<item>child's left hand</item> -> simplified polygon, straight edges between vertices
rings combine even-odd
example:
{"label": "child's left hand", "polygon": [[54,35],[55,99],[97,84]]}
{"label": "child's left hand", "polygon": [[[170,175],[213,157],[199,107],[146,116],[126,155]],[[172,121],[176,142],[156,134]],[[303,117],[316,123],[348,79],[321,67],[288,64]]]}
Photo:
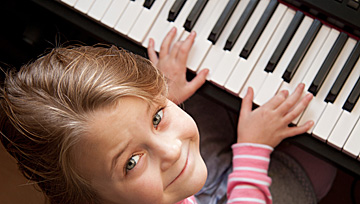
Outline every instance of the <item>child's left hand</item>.
{"label": "child's left hand", "polygon": [[197,74],[191,81],[187,81],[186,76],[186,64],[188,55],[196,37],[196,33],[192,32],[184,41],[179,41],[174,44],[171,50],[170,49],[172,43],[176,35],[176,29],[173,27],[164,39],[162,43],[158,57],[154,48],[154,40],[150,39],[148,47],[148,52],[149,58],[159,70],[163,72],[163,73],[167,79],[169,89],[169,93],[168,98],[175,103],[179,104],[183,102],[191,96],[204,84],[206,80],[206,76],[208,73],[208,69],[204,69]]}
{"label": "child's left hand", "polygon": [[288,126],[291,122],[303,112],[310,102],[313,97],[309,92],[306,96],[301,99],[305,84],[300,84],[293,93],[289,96],[288,91],[283,90],[278,92],[275,96],[262,106],[252,111],[252,102],[254,94],[253,89],[249,88],[247,93],[242,102],[238,125],[238,143],[256,143],[265,144],[275,148],[283,139],[303,133],[310,129],[314,122],[312,121],[308,121],[304,124],[299,126],[291,127]]}

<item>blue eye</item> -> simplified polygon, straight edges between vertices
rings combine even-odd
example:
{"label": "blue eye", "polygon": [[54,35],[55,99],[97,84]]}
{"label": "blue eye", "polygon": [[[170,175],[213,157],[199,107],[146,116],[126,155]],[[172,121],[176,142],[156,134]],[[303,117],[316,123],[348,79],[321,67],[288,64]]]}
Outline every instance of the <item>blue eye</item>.
{"label": "blue eye", "polygon": [[154,115],[153,119],[152,123],[153,121],[153,125],[156,129],[157,127],[161,121],[163,117],[163,109],[161,109]]}
{"label": "blue eye", "polygon": [[140,158],[140,155],[135,155],[131,157],[128,161],[126,165],[126,171],[129,171],[133,169],[137,164]]}

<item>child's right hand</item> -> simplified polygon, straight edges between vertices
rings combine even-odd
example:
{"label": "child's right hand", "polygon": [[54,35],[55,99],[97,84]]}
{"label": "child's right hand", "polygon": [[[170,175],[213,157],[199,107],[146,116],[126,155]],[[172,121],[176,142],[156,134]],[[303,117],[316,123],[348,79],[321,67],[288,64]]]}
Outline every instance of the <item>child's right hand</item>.
{"label": "child's right hand", "polygon": [[186,66],[187,61],[190,50],[194,42],[196,36],[196,32],[191,32],[187,38],[183,41],[178,41],[171,47],[172,43],[175,38],[177,30],[173,27],[168,33],[162,42],[159,54],[159,58],[155,52],[154,43],[155,43],[153,39],[150,39],[149,43],[148,52],[149,58],[160,71],[164,74],[167,79],[167,83],[169,88],[168,97],[170,100],[177,104],[179,104],[183,102],[195,93],[205,82],[208,69],[204,69],[197,74],[191,81],[187,81],[186,76],[187,69]]}
{"label": "child's right hand", "polygon": [[242,102],[238,125],[238,143],[254,143],[265,144],[275,148],[283,139],[306,132],[314,123],[313,121],[309,121],[301,126],[290,127],[288,126],[296,117],[300,115],[310,102],[312,98],[312,94],[308,94],[300,100],[305,85],[300,83],[292,95],[288,96],[288,91],[280,91],[270,100],[262,106],[252,111],[252,102],[254,93],[252,88],[249,88],[247,93]]}

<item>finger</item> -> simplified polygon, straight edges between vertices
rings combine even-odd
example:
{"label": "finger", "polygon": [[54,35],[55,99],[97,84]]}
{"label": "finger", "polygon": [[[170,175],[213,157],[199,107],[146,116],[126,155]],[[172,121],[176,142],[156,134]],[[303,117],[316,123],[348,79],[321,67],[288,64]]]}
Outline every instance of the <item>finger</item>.
{"label": "finger", "polygon": [[188,83],[188,92],[190,93],[190,97],[193,94],[205,83],[207,74],[209,73],[209,69],[203,69]]}
{"label": "finger", "polygon": [[159,54],[159,57],[162,58],[164,57],[169,53],[170,47],[175,37],[176,33],[176,29],[174,26],[167,34],[162,43],[161,46]]}
{"label": "finger", "polygon": [[291,136],[299,135],[306,132],[307,131],[314,125],[314,122],[312,121],[307,121],[306,123],[300,126],[292,127],[288,128],[286,132],[285,133],[285,137],[284,139],[288,137],[293,137]]}
{"label": "finger", "polygon": [[170,52],[170,58],[172,59],[176,59],[177,56],[180,48],[183,42],[179,41],[175,43],[172,48]]}
{"label": "finger", "polygon": [[246,94],[242,101],[240,113],[240,117],[247,117],[247,116],[252,110],[252,104],[254,93],[252,87],[248,87],[247,93]]}
{"label": "finger", "polygon": [[279,105],[278,110],[281,114],[285,114],[298,102],[302,95],[304,88],[305,85],[302,83],[300,84],[299,84],[295,90],[283,103]]}
{"label": "finger", "polygon": [[180,62],[186,63],[187,61],[188,56],[191,48],[194,42],[196,36],[196,32],[192,31],[188,37],[186,39],[181,46],[177,57]]}
{"label": "finger", "polygon": [[266,103],[262,106],[265,107],[272,109],[276,109],[279,105],[285,101],[288,95],[288,91],[286,90],[281,90]]}
{"label": "finger", "polygon": [[311,100],[312,100],[313,96],[312,94],[307,94],[295,107],[284,116],[284,120],[289,123],[299,116],[305,109],[307,107]]}
{"label": "finger", "polygon": [[153,64],[157,64],[158,62],[158,57],[154,48],[155,44],[154,40],[151,37],[149,40],[149,44],[147,49],[148,55],[148,56],[150,60]]}

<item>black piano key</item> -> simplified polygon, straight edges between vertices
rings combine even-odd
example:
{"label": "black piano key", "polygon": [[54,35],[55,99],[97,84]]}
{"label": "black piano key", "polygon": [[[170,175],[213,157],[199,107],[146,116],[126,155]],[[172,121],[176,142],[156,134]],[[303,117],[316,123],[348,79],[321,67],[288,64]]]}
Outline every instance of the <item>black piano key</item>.
{"label": "black piano key", "polygon": [[208,0],[198,0],[191,11],[187,18],[183,27],[185,28],[185,30],[190,32],[193,28],[200,15],[208,2]]}
{"label": "black piano key", "polygon": [[174,22],[176,18],[180,12],[184,5],[186,1],[187,0],[176,0],[172,6],[169,12],[168,18],[167,20],[171,22]]}
{"label": "black piano key", "polygon": [[355,105],[358,100],[358,99],[360,95],[360,76],[356,83],[350,94],[347,99],[343,106],[343,109],[348,111],[351,112]]}
{"label": "black piano key", "polygon": [[251,35],[240,54],[240,56],[246,59],[250,54],[256,43],[263,31],[268,22],[275,10],[278,4],[278,1],[276,0],[271,0],[269,4],[265,10]]}
{"label": "black piano key", "polygon": [[297,11],[290,24],[280,41],[280,42],[275,50],[268,63],[265,69],[265,71],[269,72],[273,72],[280,59],[291,40],[299,25],[304,17],[304,15],[301,11]]}
{"label": "black piano key", "polygon": [[354,67],[356,63],[360,56],[360,41],[358,41],[355,46],[345,64],[331,88],[325,100],[326,102],[330,102],[333,103],[341,90],[347,79]]}
{"label": "black piano key", "polygon": [[310,92],[311,92],[315,97],[318,92],[326,77],[330,71],[334,63],[342,49],[348,37],[346,33],[341,33],[332,47],[324,62],[323,63],[314,79],[308,90]]}
{"label": "black piano key", "polygon": [[302,60],[309,48],[321,27],[321,23],[319,20],[315,19],[312,24],[301,43],[290,62],[282,77],[285,81],[289,83],[293,77],[297,70]]}
{"label": "black piano key", "polygon": [[226,6],[218,20],[212,30],[208,38],[208,40],[215,44],[216,42],[223,30],[230,17],[235,9],[240,0],[230,0]]}
{"label": "black piano key", "polygon": [[247,23],[249,19],[256,7],[259,1],[260,0],[250,0],[250,1],[239,19],[231,33],[228,38],[224,47],[224,50],[228,50],[230,51],[234,45],[241,33],[243,29]]}
{"label": "black piano key", "polygon": [[153,4],[155,1],[156,0],[145,0],[144,4],[143,5],[144,7],[150,9]]}

